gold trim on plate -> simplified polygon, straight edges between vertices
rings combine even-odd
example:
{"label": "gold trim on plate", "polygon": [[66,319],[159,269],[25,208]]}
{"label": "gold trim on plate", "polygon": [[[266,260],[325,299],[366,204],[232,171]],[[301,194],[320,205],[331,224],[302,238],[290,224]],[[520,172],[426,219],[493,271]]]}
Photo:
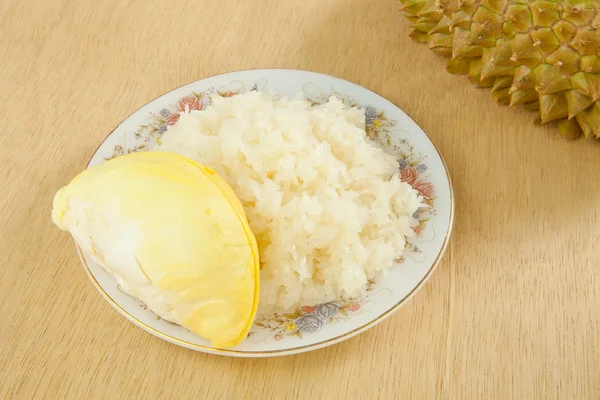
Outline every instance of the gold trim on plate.
{"label": "gold trim on plate", "polygon": [[[448,246],[450,237],[453,230],[455,209],[454,193],[449,170],[438,148],[423,128],[405,111],[380,94],[356,84],[330,75],[307,71],[288,69],[266,69],[258,68],[228,72],[206,77],[179,87],[163,94],[145,104],[144,106],[165,95],[184,86],[210,78],[237,72],[265,70],[263,71],[272,71],[307,72],[339,80],[358,86],[375,94],[403,112],[420,128],[432,144],[442,163],[446,174],[450,198],[450,216],[448,230],[442,246],[431,267],[427,273],[415,288],[395,305],[375,319],[353,330],[332,338],[319,342],[287,349],[263,351],[244,351],[215,348],[192,343],[170,336],[147,325],[130,314],[105,292],[96,279],[88,266],[80,247],[76,244],[77,253],[88,276],[96,288],[111,305],[125,317],[135,324],[149,332],[171,343],[178,344],[191,349],[199,350],[207,353],[243,357],[265,357],[290,355],[326,347],[350,338],[378,324],[390,316],[411,299],[426,283],[438,266]],[[94,156],[114,131],[126,120],[137,112],[142,106],[131,114],[114,128],[96,149],[87,163],[88,168]]]}

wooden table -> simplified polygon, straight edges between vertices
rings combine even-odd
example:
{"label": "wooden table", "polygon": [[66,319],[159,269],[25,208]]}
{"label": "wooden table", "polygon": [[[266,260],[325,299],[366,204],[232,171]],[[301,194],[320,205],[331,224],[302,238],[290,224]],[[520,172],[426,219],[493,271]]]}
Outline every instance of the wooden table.
{"label": "wooden table", "polygon": [[[535,127],[532,113],[495,105],[488,91],[473,88],[464,77],[450,76],[444,69],[444,60],[408,38],[408,25],[395,0],[199,0],[192,2],[137,0],[124,1],[6,0],[0,1],[0,160],[0,399],[496,399],[600,399],[600,148],[597,142],[560,140],[554,127]],[[260,67],[281,67],[311,70],[339,76],[381,93],[412,115],[432,137],[447,161],[454,181],[457,204],[455,232],[444,261],[424,289],[395,315],[369,332],[329,348],[292,357],[250,360],[212,356],[183,349],[149,335],[117,314],[98,294],[79,265],[71,239],[50,222],[51,200],[56,190],[78,173],[110,130],[139,107],[163,93],[188,82],[221,72]]]}

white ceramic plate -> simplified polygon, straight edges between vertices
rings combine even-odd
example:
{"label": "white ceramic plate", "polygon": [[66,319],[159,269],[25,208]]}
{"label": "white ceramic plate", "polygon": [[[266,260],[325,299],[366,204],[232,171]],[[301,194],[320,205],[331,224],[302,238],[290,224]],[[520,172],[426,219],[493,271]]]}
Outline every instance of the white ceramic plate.
{"label": "white ceramic plate", "polygon": [[210,343],[183,328],[160,319],[140,302],[125,294],[118,286],[115,280],[87,255],[78,250],[83,264],[93,283],[114,308],[136,325],[161,338],[181,346],[210,353],[244,357],[260,357],[286,355],[317,349],[342,341],[371,328],[405,304],[424,284],[437,266],[448,243],[453,222],[454,208],[452,187],[447,169],[437,149],[422,129],[405,113],[389,101],[369,90],[338,78],[305,71],[269,69],[234,72],[203,79],[171,91],[144,106],[120,124],[100,146],[87,167],[102,163],[107,159],[134,151],[143,151],[160,144],[160,137],[168,127],[176,122],[186,105],[191,109],[204,109],[214,96],[231,96],[245,91],[275,89],[279,94],[293,96],[300,93],[315,103],[324,102],[331,95],[336,95],[348,103],[365,109],[367,133],[397,155],[403,180],[408,182],[426,198],[429,206],[418,213],[420,224],[416,229],[418,235],[411,239],[406,257],[385,276],[370,282],[366,298],[352,300],[342,300],[325,304],[307,304],[285,314],[258,315],[247,339],[234,349],[223,350],[213,348]]}

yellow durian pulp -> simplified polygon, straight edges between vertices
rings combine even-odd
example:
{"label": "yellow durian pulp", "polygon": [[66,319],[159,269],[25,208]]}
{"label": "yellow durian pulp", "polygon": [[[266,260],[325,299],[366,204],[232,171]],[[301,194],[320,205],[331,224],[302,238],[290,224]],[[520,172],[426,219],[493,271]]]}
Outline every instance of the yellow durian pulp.
{"label": "yellow durian pulp", "polygon": [[111,274],[128,293],[142,301],[160,317],[181,325],[203,338],[210,340],[215,347],[226,348],[236,346],[246,338],[256,313],[259,293],[259,262],[257,245],[241,204],[231,188],[215,171],[176,154],[159,152],[141,152],[121,156],[85,170],[57,192],[54,199],[52,219],[58,227],[71,233],[80,247]]}

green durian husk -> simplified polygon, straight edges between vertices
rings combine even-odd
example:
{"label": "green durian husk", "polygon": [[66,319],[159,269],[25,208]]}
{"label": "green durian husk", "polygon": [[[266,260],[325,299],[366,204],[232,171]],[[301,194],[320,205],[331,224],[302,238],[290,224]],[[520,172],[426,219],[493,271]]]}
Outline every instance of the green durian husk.
{"label": "green durian husk", "polygon": [[549,55],[559,47],[560,43],[551,28],[539,28],[531,31],[530,35],[534,43],[544,55]]}
{"label": "green durian husk", "polygon": [[498,103],[507,105],[510,104],[511,97],[509,93],[509,90],[511,86],[513,78],[511,74],[511,76],[505,76],[497,77],[494,84],[492,88],[492,96],[494,100]]}
{"label": "green durian husk", "polygon": [[568,118],[571,119],[594,103],[594,100],[590,97],[587,96],[576,90],[569,90],[565,92],[565,96],[567,100],[568,108]]}
{"label": "green durian husk", "polygon": [[427,33],[424,33],[419,31],[413,30],[409,35],[410,38],[419,43],[428,43],[429,37]]}
{"label": "green durian husk", "polygon": [[495,53],[495,49],[491,48],[484,48],[482,54],[482,65],[481,78],[483,79],[496,77],[501,76],[513,76],[514,72],[514,67],[508,66],[502,66],[497,64],[494,57]]}
{"label": "green durian husk", "polygon": [[404,0],[401,10],[411,15],[417,16],[415,15],[422,9],[425,4],[425,0],[406,0],[405,2]]}
{"label": "green durian husk", "polygon": [[559,20],[558,4],[556,2],[546,1],[542,1],[538,0],[529,4],[533,19],[533,24],[540,27],[551,27],[553,23]]}
{"label": "green durian husk", "polygon": [[590,97],[595,101],[600,100],[600,74],[594,74],[583,72],[579,72],[570,77],[570,82],[572,87],[579,91],[583,94]]}
{"label": "green durian husk", "polygon": [[585,137],[587,138],[591,137],[600,138],[600,104],[596,103],[590,107],[586,110],[577,114],[576,119],[582,130]]}
{"label": "green durian husk", "polygon": [[514,5],[509,6],[504,16],[506,20],[508,20],[511,22],[512,26],[516,32],[528,32],[532,25],[532,19],[529,10],[529,8],[525,5],[514,4]]}
{"label": "green durian husk", "polygon": [[492,87],[496,79],[492,78],[481,80],[481,75],[482,65],[481,58],[473,58],[470,65],[469,72],[469,80],[474,86],[482,88]]}
{"label": "green durian husk", "polygon": [[528,67],[524,66],[520,66],[515,69],[515,73],[513,79],[513,83],[511,89],[509,93],[513,93],[520,90],[531,89],[535,88],[535,77],[532,71]]}
{"label": "green durian husk", "polygon": [[571,88],[571,83],[568,76],[567,76],[555,67],[549,64],[539,64],[533,71],[536,81],[536,90],[542,95],[549,95],[567,90]]}
{"label": "green durian husk", "polygon": [[438,33],[442,34],[446,34],[450,35],[451,31],[452,20],[446,15],[444,15],[438,22],[434,28],[428,33],[430,34],[434,34]]}
{"label": "green durian husk", "polygon": [[580,65],[581,71],[589,73],[600,73],[600,56],[596,56],[588,55],[589,56],[584,56],[580,58]]}
{"label": "green durian husk", "polygon": [[559,122],[559,132],[563,138],[570,139],[570,140],[575,139],[581,136],[582,130],[578,123],[575,119],[564,119]]}
{"label": "green durian husk", "polygon": [[574,36],[578,28],[570,22],[563,20],[557,22],[552,28],[553,33],[555,37],[559,42],[564,43],[569,42]]}
{"label": "green durian husk", "polygon": [[469,81],[478,87],[492,87],[491,94],[495,101],[513,106],[521,105],[526,109],[540,111],[536,123],[545,124],[555,121],[561,135],[567,138],[599,136],[600,100],[600,2],[595,0],[487,0],[404,0],[403,9],[412,23],[414,40],[427,43],[431,49],[439,54],[450,56],[446,68],[451,74],[468,74]]}
{"label": "green durian husk", "polygon": [[417,31],[422,32],[428,34],[437,24],[437,22],[424,17],[420,17],[416,22],[412,24],[411,28]]}
{"label": "green durian husk", "polygon": [[569,76],[575,73],[579,70],[579,56],[576,52],[569,48],[561,47],[545,58],[546,63],[552,65],[563,73]]}
{"label": "green durian husk", "polygon": [[433,34],[429,35],[429,39],[428,42],[429,48],[439,54],[445,55],[447,56],[451,55],[452,51],[452,41],[453,39],[451,34],[437,33],[439,34]]}
{"label": "green durian husk", "polygon": [[447,62],[446,68],[448,72],[458,75],[464,75],[469,73],[469,68],[471,63],[471,59],[467,58],[459,59],[455,59],[449,58]]}
{"label": "green durian husk", "polygon": [[552,121],[559,119],[564,118],[568,116],[568,105],[567,100],[564,94],[560,93],[556,94],[548,94],[544,95],[540,94],[539,98],[540,106],[540,116],[542,124],[545,124]]}
{"label": "green durian husk", "polygon": [[520,105],[532,102],[538,100],[539,96],[538,92],[534,89],[523,89],[525,90],[520,90],[510,93],[509,89],[510,99],[510,106]]}
{"label": "green durian husk", "polygon": [[470,31],[460,28],[455,28],[453,37],[452,46],[452,58],[467,58],[478,57],[482,55],[482,46],[473,44],[470,35]]}

